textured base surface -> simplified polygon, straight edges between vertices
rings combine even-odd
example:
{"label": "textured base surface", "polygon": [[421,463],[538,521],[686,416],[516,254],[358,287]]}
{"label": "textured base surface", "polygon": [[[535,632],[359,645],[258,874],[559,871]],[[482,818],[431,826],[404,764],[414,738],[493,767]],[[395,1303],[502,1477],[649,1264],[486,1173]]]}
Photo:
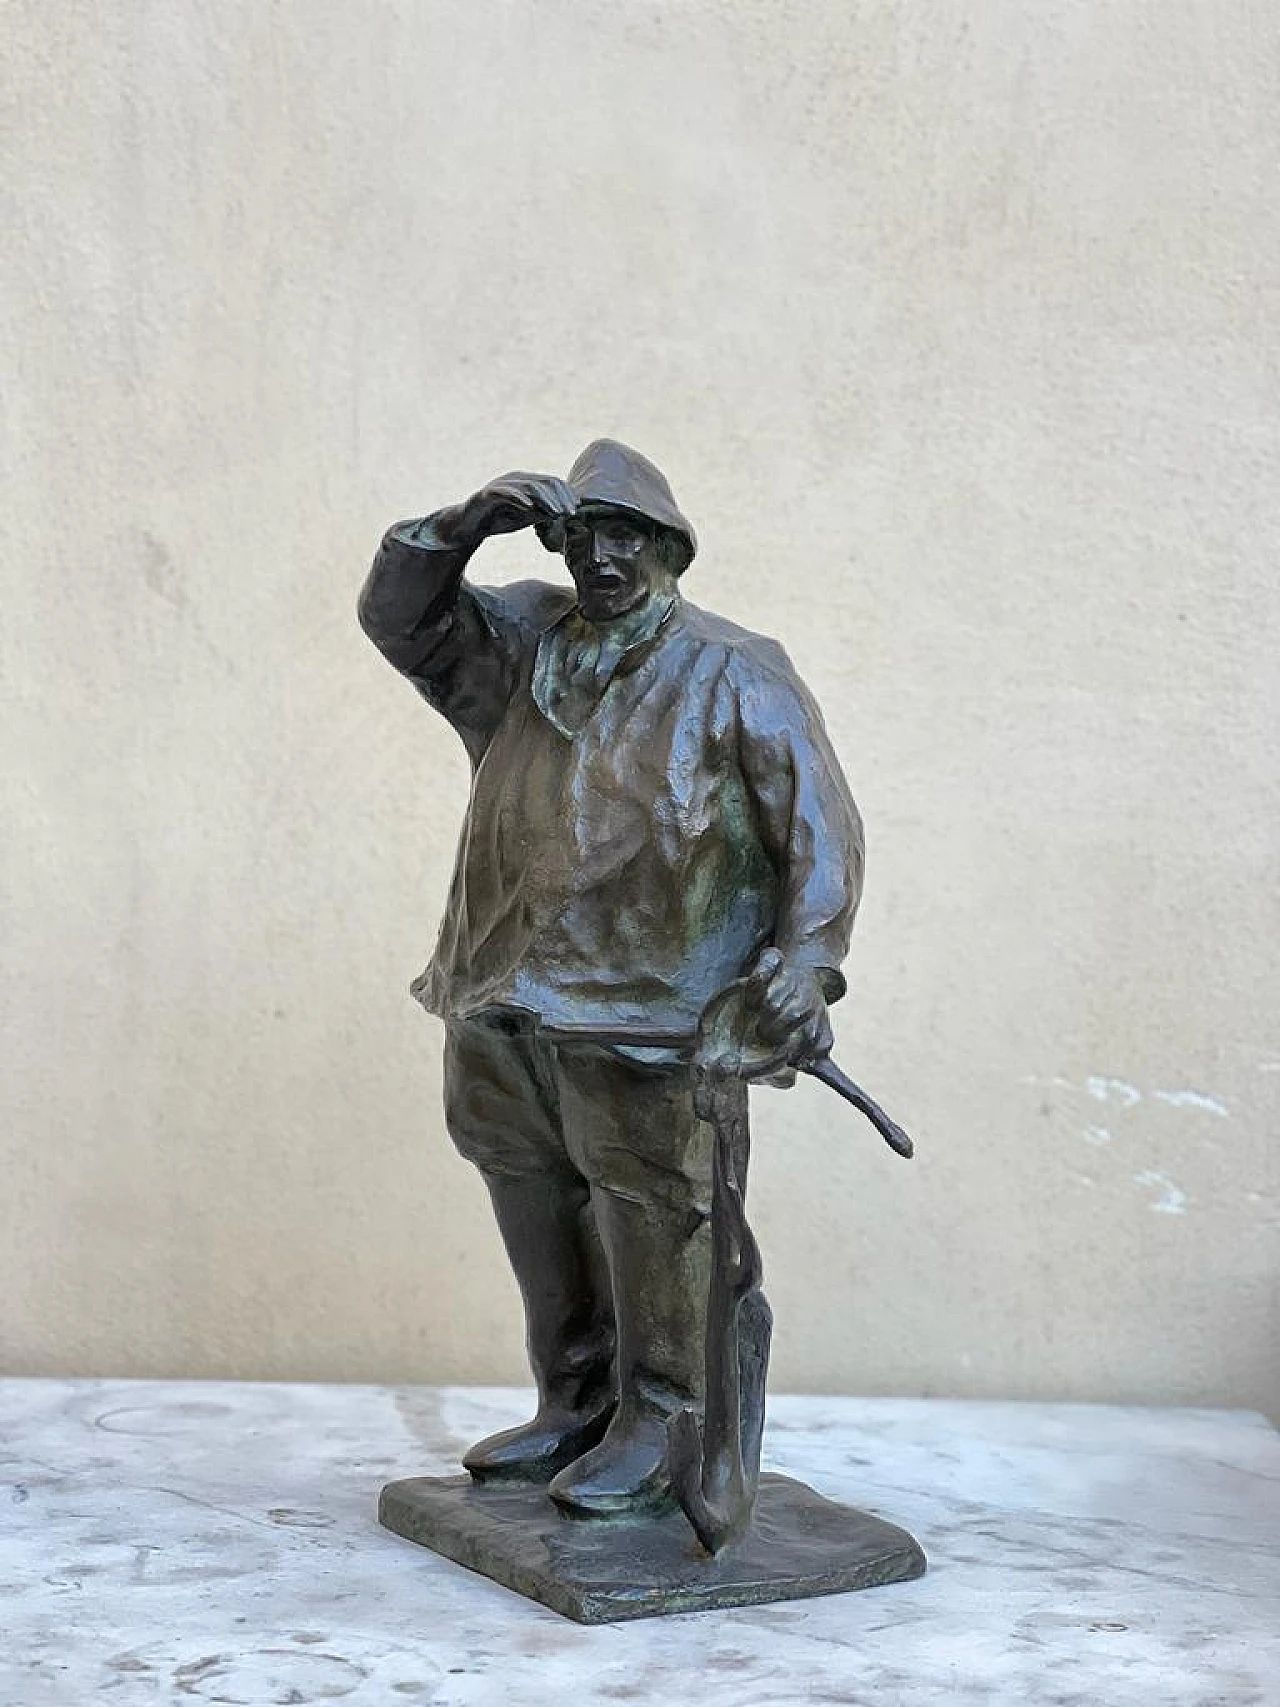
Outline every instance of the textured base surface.
{"label": "textured base surface", "polygon": [[703,1554],[681,1512],[627,1522],[574,1520],[559,1513],[541,1487],[478,1487],[469,1477],[417,1478],[390,1483],[382,1492],[378,1515],[384,1527],[582,1623],[595,1624],[676,1612],[749,1605],[850,1591],[917,1577],[927,1568],[923,1550],[907,1532],[866,1513],[834,1503],[789,1477],[762,1475],[752,1530],[715,1560]]}

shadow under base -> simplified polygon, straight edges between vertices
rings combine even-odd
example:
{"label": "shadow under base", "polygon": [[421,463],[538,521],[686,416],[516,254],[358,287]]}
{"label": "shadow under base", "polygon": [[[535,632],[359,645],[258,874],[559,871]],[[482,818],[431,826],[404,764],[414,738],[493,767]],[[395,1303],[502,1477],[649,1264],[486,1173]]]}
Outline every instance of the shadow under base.
{"label": "shadow under base", "polygon": [[572,1519],[558,1511],[542,1486],[475,1484],[469,1476],[408,1479],[387,1484],[380,1497],[379,1522],[393,1531],[583,1624],[596,1624],[678,1612],[741,1606],[862,1589],[921,1576],[927,1567],[924,1552],[909,1533],[869,1514],[834,1503],[803,1484],[778,1474],[763,1474],[751,1530],[717,1558],[704,1554],[680,1510],[628,1520]]}

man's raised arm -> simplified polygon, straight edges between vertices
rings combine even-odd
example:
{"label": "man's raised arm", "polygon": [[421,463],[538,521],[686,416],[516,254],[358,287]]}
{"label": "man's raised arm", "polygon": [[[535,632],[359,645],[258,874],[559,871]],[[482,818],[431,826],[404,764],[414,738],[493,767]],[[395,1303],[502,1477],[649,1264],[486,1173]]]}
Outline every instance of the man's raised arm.
{"label": "man's raised arm", "polygon": [[384,537],[359,598],[358,615],[363,630],[383,654],[459,732],[474,762],[478,761],[504,711],[512,688],[514,657],[503,627],[500,600],[467,587],[463,578],[468,561],[485,538],[572,514],[577,500],[565,483],[553,477],[516,473],[495,480],[464,501],[422,519],[397,523]]}

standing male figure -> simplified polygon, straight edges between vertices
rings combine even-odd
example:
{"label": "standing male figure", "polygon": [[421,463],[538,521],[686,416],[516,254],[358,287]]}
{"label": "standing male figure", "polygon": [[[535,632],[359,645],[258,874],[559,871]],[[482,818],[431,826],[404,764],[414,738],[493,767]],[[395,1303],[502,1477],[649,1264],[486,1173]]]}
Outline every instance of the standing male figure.
{"label": "standing male figure", "polygon": [[[360,623],[383,654],[459,732],[474,766],[471,796],[437,951],[413,993],[446,1023],[445,1116],[455,1146],[482,1171],[522,1297],[539,1404],[532,1422],[477,1443],[463,1459],[474,1478],[546,1481],[556,1502],[579,1515],[607,1515],[659,1503],[667,1495],[666,1423],[703,1398],[712,1133],[695,1112],[692,1071],[678,1048],[626,1043],[626,1032],[692,1039],[708,999],[776,949],[750,987],[760,1037],[795,1065],[824,1055],[832,1045],[826,1005],[845,992],[840,969],[862,886],[862,826],[817,709],[780,647],[684,601],[678,584],[697,550],[694,534],[657,467],[624,444],[599,439],[581,454],[567,477],[508,474],[456,505],[388,531],[360,598]],[[464,580],[467,563],[486,537],[531,526],[568,563],[572,589],[531,581],[495,590]]]}

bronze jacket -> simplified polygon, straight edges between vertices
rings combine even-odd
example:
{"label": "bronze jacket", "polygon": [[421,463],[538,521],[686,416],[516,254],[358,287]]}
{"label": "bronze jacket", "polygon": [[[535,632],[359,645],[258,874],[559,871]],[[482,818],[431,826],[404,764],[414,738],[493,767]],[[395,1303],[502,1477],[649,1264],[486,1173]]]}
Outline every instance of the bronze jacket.
{"label": "bronze jacket", "polygon": [[522,1010],[557,1028],[641,1029],[691,1037],[704,1004],[770,943],[820,975],[829,1001],[845,991],[840,971],[861,889],[863,846],[860,820],[816,705],[781,647],[677,597],[661,624],[623,652],[595,705],[574,732],[557,725],[552,690],[567,624],[579,623],[573,590],[531,581],[494,590],[462,580],[466,557],[437,543],[429,519],[394,526],[382,543],[360,598],[360,623],[384,655],[458,731],[472,760],[474,782],[435,956],[412,990],[427,1009],[446,1018],[497,1008]]}

